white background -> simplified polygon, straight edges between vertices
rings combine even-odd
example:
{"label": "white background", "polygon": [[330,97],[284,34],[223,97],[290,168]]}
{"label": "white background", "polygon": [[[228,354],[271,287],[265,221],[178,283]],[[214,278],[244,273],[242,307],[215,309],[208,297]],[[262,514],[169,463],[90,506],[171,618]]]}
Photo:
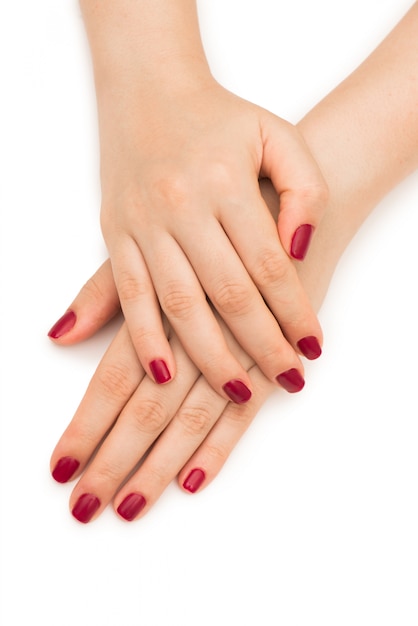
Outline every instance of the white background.
{"label": "white background", "polygon": [[[60,349],[49,343],[46,333],[105,255],[99,227],[98,154],[95,105],[89,54],[76,0],[2,0],[0,7],[1,327],[1,440],[2,626],[29,624],[72,626],[131,624],[151,626],[263,625],[300,626],[418,625],[418,558],[417,289],[418,177],[414,174],[383,201],[342,258],[320,316],[326,339],[323,357],[307,369],[307,388],[297,397],[278,392],[269,400],[215,482],[198,496],[188,498],[173,483],[147,517],[131,525],[119,521],[110,508],[95,522],[86,526],[74,522],[66,507],[72,486],[58,486],[49,476],[49,455],[76,407],[100,357],[115,331],[113,326],[78,348]],[[362,60],[413,3],[409,0],[315,0],[200,0],[202,31],[213,71],[228,88],[294,122]]]}

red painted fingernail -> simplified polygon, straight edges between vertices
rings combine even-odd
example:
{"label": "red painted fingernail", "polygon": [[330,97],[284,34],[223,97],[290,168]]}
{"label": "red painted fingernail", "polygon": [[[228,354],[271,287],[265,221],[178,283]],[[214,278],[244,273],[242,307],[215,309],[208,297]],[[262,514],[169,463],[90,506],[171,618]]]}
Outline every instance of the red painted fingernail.
{"label": "red painted fingernail", "polygon": [[72,514],[79,522],[84,523],[88,523],[92,518],[101,505],[100,501],[97,497],[92,494],[83,494],[78,500],[72,510]]}
{"label": "red painted fingernail", "polygon": [[158,384],[162,384],[167,382],[171,379],[171,375],[165,361],[161,360],[153,360],[149,365],[151,371],[155,381]]}
{"label": "red painted fingernail", "polygon": [[298,227],[295,232],[292,239],[291,248],[290,252],[292,257],[297,260],[303,260],[307,253],[310,243],[313,232],[313,226],[309,224],[305,224]]}
{"label": "red painted fingernail", "polygon": [[238,380],[231,380],[222,387],[224,391],[232,401],[238,404],[243,404],[250,400],[252,394],[250,390],[242,381]]}
{"label": "red painted fingernail", "polygon": [[55,323],[48,333],[49,338],[57,339],[61,337],[70,331],[74,326],[76,322],[76,316],[73,311],[69,310]]}
{"label": "red painted fingernail", "polygon": [[310,360],[314,360],[318,358],[322,353],[320,345],[316,337],[314,336],[308,336],[298,341],[297,345],[300,350],[305,357]]}
{"label": "red painted fingernail", "polygon": [[303,377],[297,369],[294,368],[284,372],[276,377],[277,382],[287,391],[290,393],[298,392],[302,390],[305,384]]}
{"label": "red painted fingernail", "polygon": [[122,502],[117,509],[118,514],[127,521],[133,521],[140,512],[146,504],[146,499],[141,494],[133,493],[127,496]]}
{"label": "red painted fingernail", "polygon": [[183,484],[183,488],[187,490],[192,493],[196,492],[202,484],[206,477],[205,472],[200,469],[193,469],[190,473],[186,479]]}
{"label": "red painted fingernail", "polygon": [[60,483],[65,483],[70,480],[70,479],[79,467],[80,463],[79,461],[72,457],[67,456],[61,458],[57,463],[52,473],[53,478]]}

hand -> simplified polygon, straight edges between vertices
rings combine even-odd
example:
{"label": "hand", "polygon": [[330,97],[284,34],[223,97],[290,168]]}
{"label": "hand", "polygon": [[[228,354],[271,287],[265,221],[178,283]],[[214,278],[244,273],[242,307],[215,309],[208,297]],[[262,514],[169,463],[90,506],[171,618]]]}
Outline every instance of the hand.
{"label": "hand", "polygon": [[[160,306],[189,356],[219,394],[240,404],[252,396],[248,374],[228,348],[206,295],[236,338],[269,379],[294,392],[303,387],[303,368],[298,353],[314,359],[321,353],[322,332],[288,255],[301,260],[323,213],[327,188],[319,169],[296,128],[264,110],[233,95],[220,86],[211,75],[201,43],[195,4],[192,0],[96,3],[81,1],[94,61],[100,128],[102,197],[102,229],[109,251],[117,289],[132,341],[144,370],[160,384],[175,376],[175,361],[162,325]],[[258,177],[270,177],[280,197],[281,207],[278,229],[259,193]]]}
{"label": "hand", "polygon": [[[235,441],[254,415],[258,404],[272,387],[255,367],[250,370],[251,379],[257,378],[256,393],[246,406],[228,404],[223,413],[219,404],[205,404],[206,392],[212,393],[203,380],[197,380],[189,396],[188,389],[198,375],[184,354],[179,354],[184,381],[174,381],[173,386],[157,387],[145,378],[123,328],[113,346],[104,358],[72,422],[56,447],[51,463],[55,477],[62,482],[80,474],[98,445],[100,451],[75,488],[72,498],[78,517],[86,521],[96,515],[118,487],[127,467],[141,460],[129,441],[132,435],[142,442],[140,454],[159,430],[164,429],[162,435],[139,470],[117,495],[115,505],[126,519],[133,519],[146,506],[144,498],[153,503],[167,481],[168,477],[188,454],[192,455],[180,473],[180,483],[190,491],[196,490],[203,479],[205,485],[221,466]],[[335,266],[346,246],[375,204],[395,185],[418,166],[417,159],[418,122],[413,113],[416,107],[416,84],[409,81],[410,73],[417,63],[418,4],[415,5],[401,23],[358,70],[302,120],[301,126],[330,184],[330,199],[326,215],[315,239],[308,263],[298,267],[303,283],[318,310]],[[73,312],[72,328],[57,341],[63,344],[73,343],[91,334],[118,310],[118,298],[108,267],[104,266],[94,281],[89,283],[70,308]],[[161,449],[175,435],[181,433],[179,455],[171,445]],[[250,365],[241,350],[237,357],[244,359],[243,368]],[[175,395],[157,395],[169,390]],[[145,409],[157,408],[155,415]],[[215,423],[205,439],[204,433]],[[383,141],[384,149],[375,150]],[[395,61],[387,65],[388,57]],[[382,134],[382,128],[392,130]],[[110,488],[106,482],[106,475],[110,480]],[[178,340],[169,337],[174,345]],[[190,475],[192,469],[201,470]],[[339,141],[335,142],[337,128]],[[184,382],[183,394],[179,389]]]}
{"label": "hand", "polygon": [[[114,508],[122,518],[130,521],[146,513],[176,475],[183,489],[192,493],[208,485],[218,473],[237,442],[274,386],[262,373],[219,320],[229,348],[246,370],[255,390],[250,402],[242,405],[229,403],[213,390],[188,357],[175,334],[169,331],[168,340],[178,363],[178,374],[170,386],[157,386],[146,375],[138,360],[125,323],[121,328],[102,360],[73,419],[57,445],[51,459],[51,471],[57,482],[66,482],[84,472],[71,495],[70,504],[73,515],[80,521],[86,523],[97,517],[114,497]],[[107,261],[86,284],[72,304],[70,309],[77,312],[77,323],[72,331],[61,338],[60,343],[74,343],[92,334],[119,311],[119,302],[110,265]],[[273,211],[278,212],[278,198],[266,180],[262,189]]]}
{"label": "hand", "polygon": [[[175,373],[175,362],[162,326],[160,305],[189,356],[218,393],[237,402],[249,400],[251,386],[248,375],[228,348],[206,295],[246,352],[252,357],[269,380],[282,383],[288,390],[295,391],[303,386],[303,367],[297,353],[313,358],[319,356],[323,334],[288,254],[301,259],[323,212],[326,188],[320,173],[297,130],[289,124],[267,112],[234,96],[216,84],[170,97],[163,90],[160,99],[154,98],[152,111],[138,113],[134,102],[123,102],[124,120],[120,125],[121,110],[110,113],[102,135],[102,226],[123,311],[135,349],[146,372],[158,382],[167,382]],[[259,175],[270,177],[280,195],[281,207],[278,226],[283,248],[280,243],[276,225],[259,192]],[[289,379],[297,379],[296,388]]]}
{"label": "hand", "polygon": [[[52,456],[51,469],[56,480],[63,483],[86,470],[72,493],[70,505],[74,516],[85,523],[97,516],[115,495],[114,506],[121,517],[130,521],[140,514],[145,514],[177,473],[183,489],[193,493],[210,482],[217,474],[231,451],[274,386],[264,376],[224,328],[229,347],[246,370],[256,390],[250,402],[241,406],[225,401],[212,389],[187,356],[175,335],[169,333],[169,341],[179,365],[177,378],[168,386],[156,386],[145,374],[139,363],[127,330],[124,324],[103,358],[71,423],[60,440]],[[70,308],[77,312],[78,322],[69,342],[78,341],[94,332],[119,311],[119,303],[109,262],[106,262],[83,288]],[[120,491],[119,487],[148,451],[146,459]],[[271,189],[271,200],[278,207],[277,198]],[[91,465],[85,469],[98,447]]]}
{"label": "hand", "polygon": [[[182,488],[193,493],[210,482],[220,470],[228,455],[273,386],[256,367],[251,368],[249,358],[239,360],[246,367],[256,390],[250,402],[241,406],[224,400],[208,384],[189,359],[175,336],[168,337],[178,363],[178,375],[171,385],[157,386],[146,376],[138,361],[126,328],[124,324],[101,362],[73,419],[54,452],[51,462],[51,469],[55,479],[63,483],[84,471],[71,496],[70,507],[75,518],[85,523],[98,516],[114,497],[114,508],[122,518],[130,521],[147,512],[177,474]],[[129,480],[120,488],[129,475]]]}

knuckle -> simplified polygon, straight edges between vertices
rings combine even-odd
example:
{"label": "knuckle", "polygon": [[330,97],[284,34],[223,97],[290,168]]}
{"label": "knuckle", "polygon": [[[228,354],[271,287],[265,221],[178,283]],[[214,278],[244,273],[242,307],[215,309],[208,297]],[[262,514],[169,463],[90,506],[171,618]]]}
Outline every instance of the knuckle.
{"label": "knuckle", "polygon": [[240,178],[235,176],[234,168],[230,162],[228,162],[228,157],[220,155],[217,159],[208,164],[204,172],[204,180],[209,189],[215,188],[222,193],[224,198],[233,200],[235,195],[236,181]]}
{"label": "knuckle", "polygon": [[196,436],[201,436],[207,433],[211,425],[213,420],[211,412],[211,407],[207,404],[201,403],[192,407],[183,407],[178,413],[177,417],[187,435]]}
{"label": "knuckle", "polygon": [[156,205],[163,205],[172,207],[177,210],[189,206],[190,188],[190,184],[187,180],[187,177],[178,173],[173,173],[154,179],[152,186],[152,196]]}
{"label": "knuckle", "polygon": [[295,354],[292,347],[289,345],[285,339],[281,344],[276,344],[274,347],[268,346],[261,350],[257,362],[263,371],[270,372],[273,376],[278,368],[282,368],[287,369],[295,363]]}
{"label": "knuckle", "polygon": [[223,444],[218,441],[214,442],[209,442],[205,443],[205,454],[209,459],[208,465],[212,465],[213,462],[216,467],[220,462],[223,463],[229,455],[230,451],[227,445]]}
{"label": "knuckle", "polygon": [[167,485],[171,480],[173,478],[173,474],[169,470],[167,466],[157,465],[152,465],[151,467],[147,467],[146,472],[147,476],[146,477],[147,483],[151,483],[154,487],[156,485],[163,486]]}
{"label": "knuckle", "polygon": [[177,283],[169,285],[166,293],[161,296],[161,307],[169,318],[182,319],[186,319],[189,317],[193,307],[194,299],[191,295],[184,291],[184,287]]}
{"label": "knuckle", "polygon": [[260,287],[282,284],[289,279],[291,264],[287,257],[278,255],[276,252],[269,250],[260,254],[255,269],[255,277]]}
{"label": "knuckle", "polygon": [[99,467],[92,467],[91,473],[92,471],[93,481],[96,482],[107,485],[112,484],[119,484],[120,480],[123,475],[124,471],[122,466],[113,460],[111,462],[110,458],[109,460],[101,460]]}
{"label": "knuckle", "polygon": [[212,301],[215,307],[221,315],[233,316],[247,313],[251,301],[250,295],[247,288],[243,285],[238,283],[231,283],[228,279],[221,282],[214,290]]}
{"label": "knuckle", "polygon": [[97,372],[98,384],[102,393],[107,398],[114,399],[116,398],[125,400],[130,397],[133,391],[133,387],[131,379],[131,373],[129,368],[120,363],[114,363],[103,368]]}
{"label": "knuckle", "polygon": [[168,420],[167,410],[163,402],[156,398],[149,398],[144,400],[132,409],[133,413],[134,423],[137,429],[140,433],[144,433],[155,436],[159,434],[165,426]]}
{"label": "knuckle", "polygon": [[69,437],[69,441],[75,443],[76,446],[81,440],[85,449],[90,450],[94,450],[103,435],[102,429],[98,427],[94,421],[82,419],[83,420],[78,419],[73,422],[71,426],[71,434]]}
{"label": "knuckle", "polygon": [[324,209],[327,202],[329,198],[329,192],[328,187],[324,181],[322,181],[303,188],[300,193],[301,199],[304,204],[315,207],[315,210],[319,208]]}
{"label": "knuckle", "polygon": [[238,405],[233,403],[229,403],[226,411],[225,418],[232,422],[237,423],[243,426],[249,422],[249,417],[251,414],[251,409],[246,405]]}
{"label": "knuckle", "polygon": [[84,285],[82,289],[83,294],[87,296],[90,300],[95,301],[102,301],[105,297],[105,293],[99,281],[96,276],[92,276]]}
{"label": "knuckle", "polygon": [[126,271],[121,271],[118,277],[117,283],[117,287],[119,295],[121,301],[128,302],[135,302],[142,296],[146,295],[146,289],[130,272]]}

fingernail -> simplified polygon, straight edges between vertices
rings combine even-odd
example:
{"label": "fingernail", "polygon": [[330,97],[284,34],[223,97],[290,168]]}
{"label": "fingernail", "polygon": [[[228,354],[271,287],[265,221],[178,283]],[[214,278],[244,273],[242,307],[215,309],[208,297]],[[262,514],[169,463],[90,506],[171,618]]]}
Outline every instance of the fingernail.
{"label": "fingernail", "polygon": [[140,512],[146,504],[146,499],[141,494],[133,493],[127,496],[122,502],[117,509],[118,514],[127,521],[133,521]]}
{"label": "fingernail", "polygon": [[314,360],[318,358],[322,353],[320,345],[316,337],[314,336],[308,336],[298,341],[297,345],[300,350],[305,357],[310,360]]}
{"label": "fingernail", "polygon": [[163,360],[153,360],[149,366],[152,374],[156,383],[161,384],[165,383],[171,380],[171,375],[168,368],[166,364]]}
{"label": "fingernail", "polygon": [[76,316],[73,311],[69,310],[55,323],[48,333],[49,338],[57,339],[61,337],[70,331],[74,326],[76,322]]}
{"label": "fingernail", "polygon": [[97,497],[92,494],[83,494],[78,500],[73,509],[72,514],[79,522],[84,523],[88,523],[92,518],[101,505],[100,501]]}
{"label": "fingernail", "polygon": [[183,488],[187,490],[192,493],[196,492],[202,484],[205,479],[205,472],[200,469],[193,469],[190,473],[186,479],[183,484]]}
{"label": "fingernail", "polygon": [[222,387],[224,391],[232,401],[238,404],[243,404],[250,400],[252,394],[250,390],[242,381],[238,380],[231,380]]}
{"label": "fingernail", "polygon": [[313,232],[313,226],[309,224],[305,224],[298,227],[295,232],[292,239],[291,248],[290,252],[292,257],[297,260],[303,260],[307,253],[310,243]]}
{"label": "fingernail", "polygon": [[79,467],[80,463],[79,461],[72,457],[67,456],[61,458],[57,463],[52,473],[53,478],[60,483],[65,483],[70,480],[70,479]]}
{"label": "fingernail", "polygon": [[287,391],[290,393],[298,392],[302,390],[305,384],[305,382],[302,376],[298,370],[293,368],[284,372],[276,377],[277,382]]}

